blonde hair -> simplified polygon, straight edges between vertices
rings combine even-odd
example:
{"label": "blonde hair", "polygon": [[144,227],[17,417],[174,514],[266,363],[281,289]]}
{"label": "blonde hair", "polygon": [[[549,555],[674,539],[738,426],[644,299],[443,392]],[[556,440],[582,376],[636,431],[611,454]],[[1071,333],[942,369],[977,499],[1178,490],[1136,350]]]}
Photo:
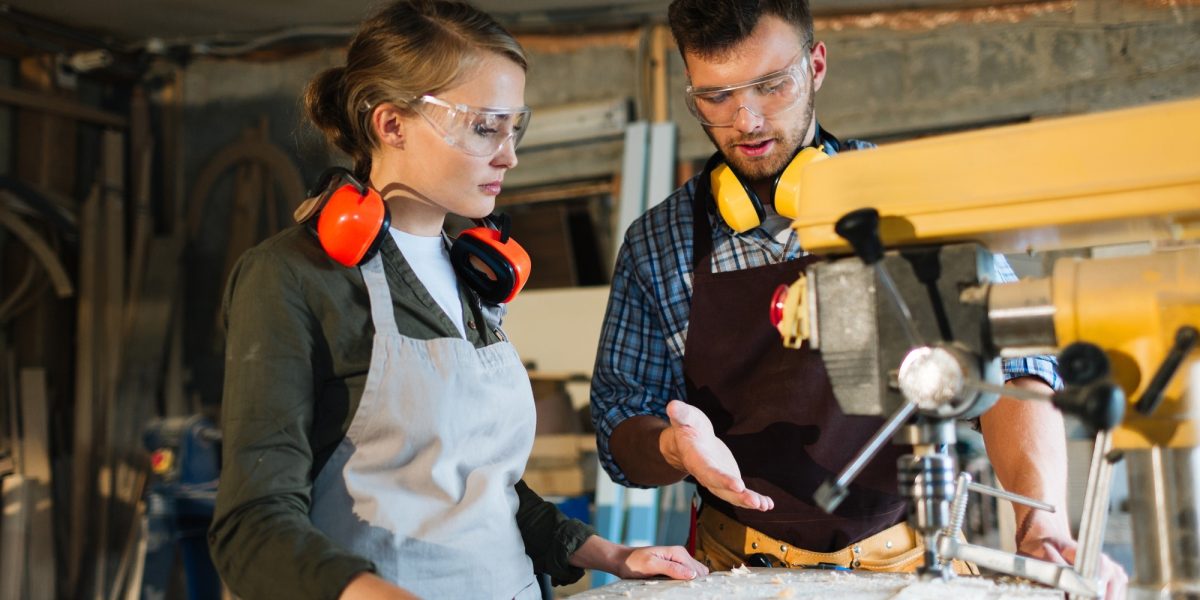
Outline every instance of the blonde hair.
{"label": "blonde hair", "polygon": [[466,3],[440,0],[399,0],[385,7],[362,24],[350,43],[345,66],[327,69],[316,76],[308,85],[304,94],[305,111],[309,120],[324,133],[328,141],[351,157],[356,175],[366,178],[370,170],[372,151],[378,144],[371,122],[372,109],[381,103],[407,100],[423,94],[435,94],[457,83],[461,76],[489,53],[509,58],[523,69],[527,69],[527,61],[520,43],[489,15]]}

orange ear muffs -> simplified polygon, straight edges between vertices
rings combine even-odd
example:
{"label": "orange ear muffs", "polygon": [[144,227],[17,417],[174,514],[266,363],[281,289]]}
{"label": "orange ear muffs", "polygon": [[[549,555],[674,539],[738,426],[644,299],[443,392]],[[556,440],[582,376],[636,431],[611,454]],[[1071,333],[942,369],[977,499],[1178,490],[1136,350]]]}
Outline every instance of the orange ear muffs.
{"label": "orange ear muffs", "polygon": [[484,225],[464,230],[451,246],[450,255],[451,263],[458,276],[484,300],[494,304],[506,303],[512,300],[527,282],[532,267],[528,253],[510,236],[510,222],[507,215],[500,215],[498,228],[491,226],[491,218],[486,220]]}
{"label": "orange ear muffs", "polygon": [[[759,226],[766,215],[763,204],[749,185],[742,181],[723,159],[721,153],[717,152],[709,159],[705,169],[708,174],[708,184],[715,206],[723,221],[736,232],[742,233]],[[808,164],[828,157],[820,147],[804,147],[793,159],[773,183],[771,201],[777,213],[782,216],[795,219],[798,215],[799,191],[802,171]]]}
{"label": "orange ear muffs", "polygon": [[[317,215],[316,232],[320,243],[329,256],[342,265],[352,267],[364,264],[376,253],[387,233],[390,223],[390,216],[386,206],[378,192],[360,182],[345,168],[335,167],[323,172],[313,195],[325,193],[315,205],[303,206],[297,211],[298,221],[305,222]],[[326,189],[335,178],[347,181],[330,190]]]}

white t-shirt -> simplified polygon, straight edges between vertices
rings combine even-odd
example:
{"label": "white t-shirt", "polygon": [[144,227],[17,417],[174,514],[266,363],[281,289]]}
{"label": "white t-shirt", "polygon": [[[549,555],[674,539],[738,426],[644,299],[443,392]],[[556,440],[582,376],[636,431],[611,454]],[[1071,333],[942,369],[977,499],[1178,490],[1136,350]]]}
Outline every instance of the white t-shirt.
{"label": "white t-shirt", "polygon": [[441,236],[427,237],[410,234],[391,227],[390,233],[407,261],[420,281],[458,329],[462,337],[466,338],[463,320],[463,310],[458,288],[458,282],[450,260],[449,252]]}

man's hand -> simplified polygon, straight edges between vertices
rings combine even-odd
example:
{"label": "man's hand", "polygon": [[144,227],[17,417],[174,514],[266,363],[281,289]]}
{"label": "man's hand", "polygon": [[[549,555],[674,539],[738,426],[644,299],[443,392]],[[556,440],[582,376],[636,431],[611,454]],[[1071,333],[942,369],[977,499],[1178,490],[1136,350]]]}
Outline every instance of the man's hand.
{"label": "man's hand", "polygon": [[[1054,563],[1075,565],[1078,543],[1066,532],[1052,523],[1047,523],[1045,518],[1039,520],[1036,512],[1027,517],[1032,522],[1027,530],[1018,532],[1017,549],[1020,554]],[[1101,554],[1096,572],[1100,587],[1104,592],[1104,600],[1123,600],[1126,596],[1128,577],[1123,568],[1106,555]]]}
{"label": "man's hand", "polygon": [[662,431],[659,440],[660,449],[664,457],[671,466],[694,477],[698,483],[720,498],[738,507],[764,511],[773,510],[774,504],[772,499],[746,488],[735,460],[726,444],[715,436],[710,420],[699,409],[678,400],[673,400],[666,407],[671,426]]}

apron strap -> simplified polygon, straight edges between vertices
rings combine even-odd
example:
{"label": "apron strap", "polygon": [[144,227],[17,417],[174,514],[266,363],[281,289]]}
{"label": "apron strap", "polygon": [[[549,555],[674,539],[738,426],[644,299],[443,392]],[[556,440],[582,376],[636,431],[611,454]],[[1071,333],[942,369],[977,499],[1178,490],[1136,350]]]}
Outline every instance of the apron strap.
{"label": "apron strap", "polygon": [[371,309],[372,319],[377,333],[398,334],[398,330],[395,320],[390,290],[383,268],[381,253],[376,253],[368,262],[360,267],[361,272],[368,291]]}

